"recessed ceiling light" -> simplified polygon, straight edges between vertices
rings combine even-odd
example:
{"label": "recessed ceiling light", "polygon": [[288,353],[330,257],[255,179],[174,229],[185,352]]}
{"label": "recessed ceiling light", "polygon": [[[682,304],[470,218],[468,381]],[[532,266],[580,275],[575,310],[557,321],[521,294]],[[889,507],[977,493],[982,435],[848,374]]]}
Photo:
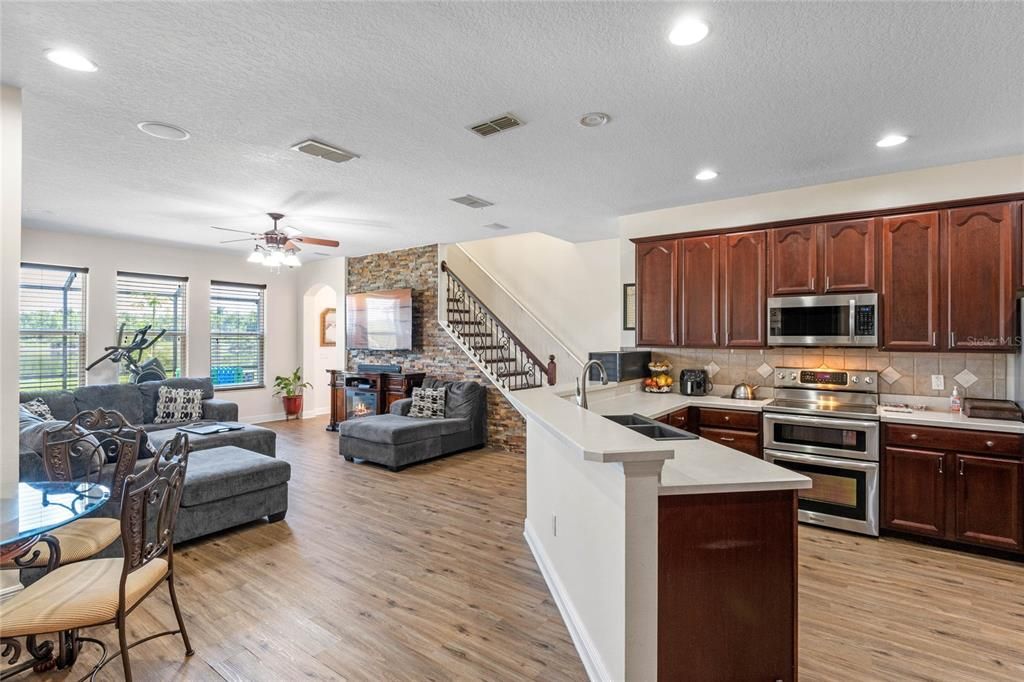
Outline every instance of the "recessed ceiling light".
{"label": "recessed ceiling light", "polygon": [[177,141],[187,140],[191,135],[187,130],[171,124],[149,121],[145,121],[137,124],[138,129],[147,134],[161,139]]}
{"label": "recessed ceiling light", "polygon": [[58,65],[72,70],[86,72],[95,72],[98,68],[96,64],[82,55],[70,50],[62,49],[51,49],[45,52],[45,55],[48,60]]}
{"label": "recessed ceiling light", "polygon": [[610,120],[610,116],[601,112],[590,112],[582,116],[579,121],[580,125],[587,127],[599,127],[607,124]]}
{"label": "recessed ceiling light", "polygon": [[882,138],[876,142],[876,146],[884,148],[887,147],[891,147],[900,145],[907,141],[907,136],[896,134],[891,134]]}
{"label": "recessed ceiling light", "polygon": [[699,180],[704,181],[715,179],[718,175],[716,171],[709,169],[705,169],[696,174],[695,179]]}
{"label": "recessed ceiling light", "polygon": [[704,22],[698,19],[691,17],[687,17],[677,22],[669,34],[669,41],[673,44],[679,46],[686,46],[693,45],[703,40],[709,34],[709,26]]}

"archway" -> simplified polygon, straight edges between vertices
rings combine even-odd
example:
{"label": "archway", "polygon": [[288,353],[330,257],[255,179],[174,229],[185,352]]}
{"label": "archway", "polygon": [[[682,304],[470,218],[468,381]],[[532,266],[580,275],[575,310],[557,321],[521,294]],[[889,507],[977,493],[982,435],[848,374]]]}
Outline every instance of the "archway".
{"label": "archway", "polygon": [[[342,368],[343,343],[340,334],[335,336],[335,345],[329,345],[331,333],[328,328],[327,339],[321,339],[321,318],[332,308],[337,314],[338,298],[335,289],[328,284],[318,283],[308,287],[303,296],[302,339],[302,363],[304,379],[314,386],[305,390],[302,418],[308,418],[328,413],[330,408],[330,393],[326,370]],[[344,316],[335,314],[332,318],[336,325]],[[330,325],[331,319],[325,321]]]}

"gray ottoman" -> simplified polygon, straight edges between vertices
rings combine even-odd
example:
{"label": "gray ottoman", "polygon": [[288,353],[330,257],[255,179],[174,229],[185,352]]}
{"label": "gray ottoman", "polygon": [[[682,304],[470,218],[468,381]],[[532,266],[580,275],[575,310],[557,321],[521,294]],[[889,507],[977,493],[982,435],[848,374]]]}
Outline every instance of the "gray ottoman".
{"label": "gray ottoman", "polygon": [[176,542],[190,539],[266,517],[273,523],[285,517],[288,505],[288,482],[290,478],[290,466],[287,462],[233,446],[223,446],[190,452],[183,494],[175,534]]}
{"label": "gray ottoman", "polygon": [[[258,426],[246,424],[242,429],[206,435],[187,433],[192,452],[225,446],[233,446],[272,457],[276,455],[276,433],[269,429]],[[169,428],[158,429],[146,428],[148,437],[157,449],[177,434],[179,429],[173,427]]]}

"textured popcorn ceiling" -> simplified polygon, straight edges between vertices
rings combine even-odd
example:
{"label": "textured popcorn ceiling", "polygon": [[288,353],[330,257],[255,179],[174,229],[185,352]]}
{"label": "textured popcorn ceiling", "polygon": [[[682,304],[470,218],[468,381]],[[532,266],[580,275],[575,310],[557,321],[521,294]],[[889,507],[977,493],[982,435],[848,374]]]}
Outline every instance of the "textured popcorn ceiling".
{"label": "textured popcorn ceiling", "polygon": [[[575,241],[613,236],[615,216],[644,210],[1024,151],[1024,3],[745,3],[356,3],[3,2],[2,81],[24,88],[25,216],[27,226],[100,232],[212,246],[223,237],[208,224],[266,229],[262,211],[348,218],[350,222],[292,221],[314,234],[339,238],[345,255],[493,236],[483,225],[499,222],[518,232],[540,230]],[[693,7],[712,25],[708,40],[692,48],[673,47],[665,38],[674,19]],[[363,155],[340,166],[290,151],[288,147],[311,136]],[[57,45],[81,50],[101,66],[94,75],[65,71],[44,60],[42,51]],[[509,111],[522,117],[526,126],[482,140],[463,127]],[[141,120],[167,121],[192,131],[193,139],[179,144],[147,137],[134,129]],[[576,119],[588,111],[607,111],[613,121],[600,129],[581,128]],[[492,208],[474,211],[447,200],[468,193],[496,202]],[[912,136],[905,146],[881,151],[874,141],[892,130]],[[692,175],[707,165],[722,172],[712,183],[696,182]]]}

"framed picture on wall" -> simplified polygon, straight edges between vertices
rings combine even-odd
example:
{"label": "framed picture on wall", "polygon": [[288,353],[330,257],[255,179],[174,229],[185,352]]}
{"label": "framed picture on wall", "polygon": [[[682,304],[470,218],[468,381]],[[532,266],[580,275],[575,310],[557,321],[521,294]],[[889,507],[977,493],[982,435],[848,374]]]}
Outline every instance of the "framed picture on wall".
{"label": "framed picture on wall", "polygon": [[336,315],[336,308],[326,308],[320,314],[320,347],[332,347],[336,346],[336,336],[337,332]]}
{"label": "framed picture on wall", "polygon": [[623,284],[623,330],[636,330],[636,283]]}

